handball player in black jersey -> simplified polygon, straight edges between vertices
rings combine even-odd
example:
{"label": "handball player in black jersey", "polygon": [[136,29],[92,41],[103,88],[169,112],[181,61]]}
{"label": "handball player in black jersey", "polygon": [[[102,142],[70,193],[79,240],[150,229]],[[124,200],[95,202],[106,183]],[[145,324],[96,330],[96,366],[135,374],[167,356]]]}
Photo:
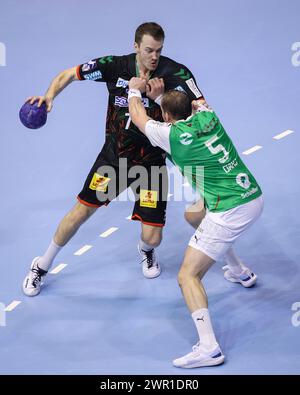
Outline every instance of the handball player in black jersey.
{"label": "handball player in black jersey", "polygon": [[51,111],[54,98],[73,81],[93,81],[106,83],[109,92],[105,142],[85,181],[83,188],[77,197],[77,203],[61,221],[51,242],[44,254],[33,259],[30,270],[23,283],[23,290],[26,295],[33,296],[39,294],[44,276],[46,275],[60,249],[69,241],[83,223],[101,206],[107,205],[128,187],[132,188],[135,198],[134,207],[131,219],[140,221],[142,230],[138,248],[142,258],[142,269],[145,277],[152,278],[159,276],[161,267],[154,250],[161,242],[166,210],[168,187],[167,171],[165,165],[166,154],[159,148],[153,147],[147,139],[130,120],[128,106],[128,81],[135,76],[147,79],[147,87],[142,99],[148,116],[158,121],[162,120],[159,98],[153,97],[155,82],[162,77],[166,90],[175,89],[186,93],[191,101],[204,99],[191,72],[183,65],[161,55],[164,41],[164,31],[157,23],[149,22],[138,26],[135,35],[135,53],[122,56],[103,56],[64,71],[54,78],[44,96],[32,96],[27,99],[31,104],[38,100],[39,107],[44,101],[47,106],[47,112]]}

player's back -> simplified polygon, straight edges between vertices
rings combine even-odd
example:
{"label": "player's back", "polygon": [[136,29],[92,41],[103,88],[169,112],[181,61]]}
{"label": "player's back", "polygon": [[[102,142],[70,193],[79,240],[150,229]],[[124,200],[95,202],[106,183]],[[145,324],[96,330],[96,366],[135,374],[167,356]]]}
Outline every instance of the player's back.
{"label": "player's back", "polygon": [[176,122],[171,128],[170,139],[171,155],[174,162],[180,169],[188,179],[193,186],[204,197],[206,205],[210,211],[224,211],[248,202],[261,195],[261,190],[255,179],[243,162],[239,156],[236,149],[216,115],[213,111],[200,111],[185,120]]}

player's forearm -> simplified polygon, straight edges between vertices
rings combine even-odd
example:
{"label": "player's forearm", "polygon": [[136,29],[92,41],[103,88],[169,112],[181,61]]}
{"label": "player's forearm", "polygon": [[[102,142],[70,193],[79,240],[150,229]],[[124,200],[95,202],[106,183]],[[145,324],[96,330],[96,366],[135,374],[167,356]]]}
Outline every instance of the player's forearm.
{"label": "player's forearm", "polygon": [[132,122],[140,129],[140,131],[144,133],[144,125],[146,121],[148,118],[146,111],[142,102],[140,98],[138,97],[131,97],[129,100],[129,111]]}
{"label": "player's forearm", "polygon": [[46,96],[52,99],[53,99],[64,89],[73,81],[75,80],[75,76],[74,71],[73,69],[69,69],[62,72],[55,77],[52,81],[45,95]]}
{"label": "player's forearm", "polygon": [[129,101],[129,110],[131,118],[134,123],[136,123],[141,116],[146,115],[146,112],[144,107],[140,98],[136,97],[132,97]]}

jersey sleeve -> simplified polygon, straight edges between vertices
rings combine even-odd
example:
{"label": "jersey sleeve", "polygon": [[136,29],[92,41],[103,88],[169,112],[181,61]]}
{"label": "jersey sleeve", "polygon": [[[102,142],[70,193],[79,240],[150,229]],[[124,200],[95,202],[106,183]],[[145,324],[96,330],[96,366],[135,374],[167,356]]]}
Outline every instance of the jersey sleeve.
{"label": "jersey sleeve", "polygon": [[185,66],[181,64],[175,63],[172,68],[173,69],[171,75],[166,78],[165,83],[165,90],[176,90],[181,91],[187,93],[191,101],[196,99],[205,98],[197,85],[195,78],[190,70]]}
{"label": "jersey sleeve", "polygon": [[170,124],[160,122],[152,120],[149,120],[146,124],[145,129],[145,133],[150,142],[153,146],[157,146],[161,148],[166,152],[169,154],[171,153],[170,144],[170,132],[171,128]]}
{"label": "jersey sleeve", "polygon": [[104,57],[93,59],[81,65],[77,66],[76,71],[77,76],[79,80],[90,80],[100,82],[111,82],[116,77],[117,73],[118,65],[119,67],[118,57],[112,56],[104,56]]}

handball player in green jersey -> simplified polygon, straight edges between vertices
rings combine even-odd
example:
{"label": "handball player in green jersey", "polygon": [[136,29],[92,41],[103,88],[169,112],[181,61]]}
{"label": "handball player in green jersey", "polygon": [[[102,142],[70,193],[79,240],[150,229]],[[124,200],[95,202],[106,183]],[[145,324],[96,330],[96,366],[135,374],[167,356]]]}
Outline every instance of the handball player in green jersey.
{"label": "handball player in green jersey", "polygon": [[201,280],[209,268],[218,260],[224,258],[226,262],[224,277],[230,281],[239,283],[246,287],[252,286],[256,280],[256,275],[240,261],[232,249],[233,244],[260,215],[263,209],[263,201],[261,189],[252,174],[242,161],[234,146],[215,113],[205,104],[195,101],[191,104],[186,93],[174,90],[170,90],[163,94],[164,88],[163,79],[155,79],[147,84],[158,103],[160,99],[164,123],[153,120],[146,113],[141,101],[141,93],[145,88],[147,81],[141,78],[132,78],[129,83],[129,110],[132,121],[148,138],[152,145],[161,148],[170,155],[172,161],[187,178],[192,186],[200,193],[203,199],[203,209],[199,201],[184,214],[186,218],[196,229],[188,245],[178,276],[178,281],[199,335],[199,340],[190,353],[173,361],[175,367],[189,368],[218,365],[222,363],[225,357],[215,337],[208,309],[207,297]]}

